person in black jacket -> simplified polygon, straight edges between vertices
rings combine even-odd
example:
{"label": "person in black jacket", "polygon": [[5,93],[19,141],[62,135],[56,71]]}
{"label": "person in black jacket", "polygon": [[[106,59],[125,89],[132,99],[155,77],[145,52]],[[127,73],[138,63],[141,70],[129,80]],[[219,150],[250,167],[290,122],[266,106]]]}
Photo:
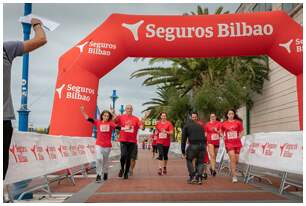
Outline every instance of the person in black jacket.
{"label": "person in black jacket", "polygon": [[[186,181],[190,184],[202,184],[202,175],[204,167],[203,163],[205,152],[206,147],[205,142],[205,132],[202,126],[197,122],[198,120],[198,114],[194,111],[191,116],[191,121],[188,121],[183,128],[182,137],[181,148],[182,154],[182,158],[186,158],[187,166],[189,174],[189,179]],[[194,159],[197,159],[198,164],[194,167],[192,163]],[[185,153],[185,150],[186,144],[187,138],[189,143],[187,148]]]}

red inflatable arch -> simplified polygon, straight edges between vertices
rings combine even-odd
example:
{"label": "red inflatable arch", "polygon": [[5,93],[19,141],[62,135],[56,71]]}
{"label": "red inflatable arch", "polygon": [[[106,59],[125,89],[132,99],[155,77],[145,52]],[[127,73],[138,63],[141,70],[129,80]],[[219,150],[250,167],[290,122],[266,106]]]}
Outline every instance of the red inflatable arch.
{"label": "red inflatable arch", "polygon": [[302,46],[302,27],[282,11],[234,14],[195,16],[153,16],[112,14],[106,21],[79,43],[64,54],[59,61],[59,68],[51,120],[50,134],[55,135],[82,136],[91,136],[92,125],[86,123],[80,112],[80,105],[84,105],[88,114],[94,115],[96,107],[99,79],[108,73],[127,57],[218,57],[233,56],[268,55],[291,73],[297,76],[297,88],[300,127],[302,131],[302,59],[303,55]]}

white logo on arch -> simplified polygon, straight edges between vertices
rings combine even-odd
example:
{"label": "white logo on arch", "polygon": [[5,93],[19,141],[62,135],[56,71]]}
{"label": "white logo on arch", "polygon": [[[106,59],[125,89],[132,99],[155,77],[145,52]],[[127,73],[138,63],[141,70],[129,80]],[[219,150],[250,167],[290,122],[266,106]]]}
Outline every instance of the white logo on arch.
{"label": "white logo on arch", "polygon": [[65,86],[65,84],[62,85],[62,86],[56,89],[57,94],[58,92],[59,98],[60,100],[61,98],[62,90]]}
{"label": "white logo on arch", "polygon": [[293,41],[293,39],[289,40],[288,42],[284,43],[280,43],[279,46],[285,48],[290,55],[291,51],[291,45]]}
{"label": "white logo on arch", "polygon": [[80,45],[75,46],[78,47],[80,49],[80,53],[82,53],[85,45],[89,42],[88,41]]}
{"label": "white logo on arch", "polygon": [[131,31],[132,34],[136,42],[137,41],[139,40],[138,30],[140,26],[144,23],[144,20],[141,20],[133,24],[122,23],[121,25],[126,28],[130,31]]}

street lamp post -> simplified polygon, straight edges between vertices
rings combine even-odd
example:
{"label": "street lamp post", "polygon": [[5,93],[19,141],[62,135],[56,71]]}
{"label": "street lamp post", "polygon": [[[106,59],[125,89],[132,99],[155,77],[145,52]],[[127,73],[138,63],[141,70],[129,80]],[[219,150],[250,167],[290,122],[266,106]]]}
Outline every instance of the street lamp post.
{"label": "street lamp post", "polygon": [[120,109],[119,110],[119,111],[122,115],[124,111],[124,105],[121,105]]}
{"label": "street lamp post", "polygon": [[[21,131],[27,132],[28,130],[28,118],[30,110],[29,111],[27,107],[28,97],[28,89],[29,57],[29,53],[23,54],[22,82],[21,101],[21,106],[19,110],[18,109],[19,117],[18,130]],[[20,182],[14,183],[12,187],[12,191],[14,195],[14,200],[18,199],[21,194],[20,191],[21,191],[28,186],[32,179],[28,179]],[[23,29],[24,41],[30,40],[31,24],[22,23]],[[32,13],[32,4],[30,3],[25,3],[24,6],[24,16],[28,15]],[[21,199],[33,199],[33,194],[34,193],[30,192],[24,195]]]}
{"label": "street lamp post", "polygon": [[[19,110],[18,109],[19,117],[19,121],[18,128],[19,126],[19,131],[28,131],[28,116],[30,111],[29,111],[27,107],[28,98],[28,77],[29,53],[27,53],[23,55],[23,61],[22,78],[22,82],[21,101],[21,106]],[[24,40],[25,41],[29,40],[30,38],[31,26],[30,24],[22,23],[23,28]],[[32,4],[30,3],[25,3],[24,8],[24,16],[28,15],[32,13]]]}
{"label": "street lamp post", "polygon": [[110,97],[112,100],[113,105],[112,106],[114,110],[115,108],[115,101],[119,98],[116,93],[116,90],[113,90],[112,96]]}
{"label": "street lamp post", "polygon": [[[113,90],[112,96],[110,98],[112,99],[112,103],[113,103],[112,107],[114,110],[115,112],[115,101],[119,98],[116,93],[116,90]],[[112,141],[116,140],[115,139],[115,133],[113,130],[112,135]]]}

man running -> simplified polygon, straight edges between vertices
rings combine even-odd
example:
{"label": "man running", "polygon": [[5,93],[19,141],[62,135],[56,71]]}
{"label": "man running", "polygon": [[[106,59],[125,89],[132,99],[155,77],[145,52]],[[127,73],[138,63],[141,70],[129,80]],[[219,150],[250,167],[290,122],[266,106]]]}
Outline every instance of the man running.
{"label": "man running", "polygon": [[[116,117],[115,121],[117,125],[119,125],[121,128],[118,141],[120,142],[121,153],[121,157],[120,161],[121,165],[121,168],[118,175],[120,177],[124,176],[124,179],[128,179],[129,170],[131,165],[131,158],[133,154],[137,148],[137,137],[138,129],[144,129],[144,121],[146,117],[143,119],[139,120],[139,118],[135,116],[132,115],[133,111],[133,109],[132,105],[127,105],[125,109],[125,114]],[[113,112],[114,114],[114,109]]]}
{"label": "man running", "polygon": [[[186,158],[187,166],[189,174],[189,178],[187,182],[190,184],[202,184],[202,175],[204,167],[203,162],[204,157],[206,148],[206,146],[205,141],[206,143],[205,133],[203,127],[197,122],[198,120],[198,114],[195,112],[193,112],[191,117],[193,121],[188,121],[183,128],[182,137],[181,149],[182,153],[182,158]],[[193,163],[192,163],[194,159],[197,159],[198,164],[196,164],[196,168],[194,168]],[[189,143],[189,144],[185,153],[185,150],[186,144],[187,138]]]}
{"label": "man running", "polygon": [[[209,158],[207,150],[207,149],[206,147],[206,151],[203,159],[203,171],[202,178],[205,180],[207,180],[208,177],[207,172],[207,168],[208,170],[207,166],[209,163]],[[198,124],[202,126],[204,130],[204,134],[205,132],[205,123],[197,117],[197,119],[195,120]],[[197,168],[198,160],[196,159],[195,163],[194,161],[195,165],[196,170]],[[207,146],[207,138],[206,138],[205,145]],[[204,135],[206,136],[206,134]]]}

